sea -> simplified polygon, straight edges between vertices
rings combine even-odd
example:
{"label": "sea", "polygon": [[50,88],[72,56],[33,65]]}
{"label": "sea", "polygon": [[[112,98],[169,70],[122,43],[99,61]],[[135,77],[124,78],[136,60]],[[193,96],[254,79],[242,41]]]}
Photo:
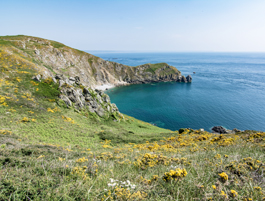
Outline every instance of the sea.
{"label": "sea", "polygon": [[182,75],[192,75],[192,83],[184,83],[170,82],[132,85],[113,88],[105,92],[110,96],[111,102],[116,104],[121,112],[128,115],[163,128],[173,130],[177,130],[181,128],[203,129],[210,131],[213,126],[222,126],[228,129],[251,130],[265,131],[265,53],[146,53],[136,53],[94,51],[87,51],[106,60],[117,62],[131,66],[135,66],[147,63],[156,63],[165,62],[181,71]]}

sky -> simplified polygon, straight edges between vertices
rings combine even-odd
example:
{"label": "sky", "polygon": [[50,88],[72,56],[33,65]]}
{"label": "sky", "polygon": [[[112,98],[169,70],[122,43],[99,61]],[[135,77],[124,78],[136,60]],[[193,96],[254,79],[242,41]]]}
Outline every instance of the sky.
{"label": "sky", "polygon": [[19,35],[19,34],[39,37],[57,41],[74,48],[84,50],[130,51],[141,52],[265,52],[265,0],[70,0],[0,0],[0,35]]}

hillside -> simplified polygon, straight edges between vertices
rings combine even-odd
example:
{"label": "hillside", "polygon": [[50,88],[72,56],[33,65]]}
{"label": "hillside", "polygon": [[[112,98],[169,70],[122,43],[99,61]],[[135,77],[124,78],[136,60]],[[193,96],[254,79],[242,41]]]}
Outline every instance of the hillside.
{"label": "hillside", "polygon": [[0,37],[0,44],[2,51],[13,56],[29,63],[41,72],[43,78],[46,78],[56,74],[63,74],[70,77],[78,76],[80,78],[80,82],[85,86],[95,88],[102,85],[117,86],[122,85],[144,83],[150,82],[173,81],[186,81],[186,78],[175,68],[165,63],[153,64],[146,64],[134,67],[132,67],[114,62],[104,60],[100,58],[79,50],[74,49],[57,42],[35,37],[18,35],[20,36],[4,36]]}
{"label": "hillside", "polygon": [[[27,36],[17,36],[13,37],[1,37],[0,44],[0,200],[154,200],[265,200],[265,181],[263,173],[265,169],[265,133],[256,131],[239,131],[234,134],[213,134],[203,130],[183,129],[172,131],[160,128],[120,113],[118,109],[101,90],[93,90],[95,86],[107,83],[97,80],[97,76],[106,71],[108,65],[103,65],[96,70],[97,75],[88,73],[89,79],[89,85],[80,82],[79,78],[82,74],[76,74],[82,62],[90,57],[93,61],[91,66],[87,66],[89,73],[93,66],[96,67],[97,61],[108,62],[94,56],[65,46],[59,43],[42,39],[31,37],[23,43]],[[134,69],[142,69],[141,75],[146,71],[154,75],[168,76],[167,70],[171,71],[171,66],[162,70],[166,64],[145,64]],[[56,51],[66,55],[73,52],[82,56],[73,56],[73,61],[76,67],[58,67],[66,61],[66,56],[61,57],[57,55]],[[135,68],[111,62],[127,72]]]}

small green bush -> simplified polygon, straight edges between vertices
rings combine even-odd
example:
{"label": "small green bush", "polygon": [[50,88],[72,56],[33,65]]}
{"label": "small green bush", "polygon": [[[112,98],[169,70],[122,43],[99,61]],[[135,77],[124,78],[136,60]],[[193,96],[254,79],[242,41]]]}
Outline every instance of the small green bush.
{"label": "small green bush", "polygon": [[46,81],[48,82],[44,81],[46,82],[40,82],[38,86],[38,91],[35,91],[35,95],[38,96],[51,99],[58,99],[59,94],[59,90],[58,89],[59,85],[52,82]]}

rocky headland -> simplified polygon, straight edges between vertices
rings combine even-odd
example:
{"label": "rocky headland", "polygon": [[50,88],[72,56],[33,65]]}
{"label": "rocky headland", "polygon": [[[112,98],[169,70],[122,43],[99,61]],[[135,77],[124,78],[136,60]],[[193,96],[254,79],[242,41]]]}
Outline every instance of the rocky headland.
{"label": "rocky headland", "polygon": [[54,76],[57,74],[62,74],[68,77],[74,77],[78,76],[80,80],[79,81],[82,85],[96,89],[104,89],[116,86],[134,84],[138,84],[156,82],[165,82],[169,81],[184,82],[191,82],[192,80],[191,75],[185,76],[181,75],[181,72],[174,67],[167,64],[168,63],[148,64],[144,64],[139,66],[133,67],[110,61],[105,60],[85,52],[71,48],[60,43],[53,41],[35,37],[19,35],[21,36],[8,36],[0,37],[0,43],[5,45],[4,46],[3,50],[17,58],[27,61],[37,69],[43,79]]}

